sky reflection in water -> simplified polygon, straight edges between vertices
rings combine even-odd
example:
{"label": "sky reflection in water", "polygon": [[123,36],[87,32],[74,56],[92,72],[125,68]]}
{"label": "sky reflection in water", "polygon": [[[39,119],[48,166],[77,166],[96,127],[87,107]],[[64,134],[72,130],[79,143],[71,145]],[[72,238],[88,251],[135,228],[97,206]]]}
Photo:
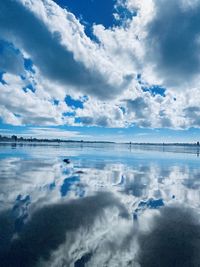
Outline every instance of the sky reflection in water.
{"label": "sky reflection in water", "polygon": [[[85,146],[71,144],[58,146],[0,146],[0,235],[0,261],[2,267],[57,266],[120,266],[163,267],[168,266],[195,267],[200,265],[200,234],[199,211],[200,195],[199,191],[200,183],[200,175],[199,158],[193,153],[176,153],[176,147],[168,152],[133,147],[116,145],[93,145]],[[71,163],[67,164],[63,162],[63,158],[69,158]]]}

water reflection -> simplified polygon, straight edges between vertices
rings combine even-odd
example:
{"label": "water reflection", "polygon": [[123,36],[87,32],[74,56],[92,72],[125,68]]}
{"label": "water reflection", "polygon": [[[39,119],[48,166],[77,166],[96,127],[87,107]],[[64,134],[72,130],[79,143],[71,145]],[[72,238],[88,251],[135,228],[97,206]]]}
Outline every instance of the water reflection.
{"label": "water reflection", "polygon": [[[194,154],[166,153],[153,151],[133,150],[128,147],[121,149],[108,149],[104,147],[84,148],[53,146],[46,148],[40,146],[22,147],[17,146],[13,151],[11,147],[5,147],[0,160],[0,266],[12,267],[47,266],[57,267],[66,266],[131,266],[149,267],[166,266],[200,266],[200,260],[198,255],[199,247],[199,233],[200,177],[199,159]],[[70,160],[70,164],[66,164],[63,160],[67,156]]]}
{"label": "water reflection", "polygon": [[[99,193],[98,195],[70,201],[65,203],[61,202],[51,205],[46,205],[31,212],[29,218],[24,226],[23,231],[19,232],[15,226],[16,221],[13,212],[10,210],[4,211],[0,214],[1,228],[5,237],[3,241],[3,250],[1,247],[0,258],[1,266],[28,266],[35,266],[40,261],[48,261],[51,257],[51,252],[59,248],[59,245],[63,244],[68,237],[68,233],[77,231],[81,227],[84,231],[88,231],[91,226],[95,224],[95,220],[101,220],[103,224],[104,217],[112,215],[106,214],[106,209],[110,207],[109,213],[113,215],[117,211],[112,207],[116,207],[120,216],[127,219],[128,215],[126,209],[121,205],[119,201],[110,194],[106,193]],[[70,264],[70,260],[65,259],[66,264]]]}
{"label": "water reflection", "polygon": [[173,207],[166,207],[160,210],[159,214],[155,215],[148,231],[139,235],[139,251],[137,256],[137,260],[141,267],[160,267],[158,266],[167,267],[171,266],[194,267],[198,267],[200,263],[200,225],[199,216],[191,209],[187,208],[183,206],[175,206]]}

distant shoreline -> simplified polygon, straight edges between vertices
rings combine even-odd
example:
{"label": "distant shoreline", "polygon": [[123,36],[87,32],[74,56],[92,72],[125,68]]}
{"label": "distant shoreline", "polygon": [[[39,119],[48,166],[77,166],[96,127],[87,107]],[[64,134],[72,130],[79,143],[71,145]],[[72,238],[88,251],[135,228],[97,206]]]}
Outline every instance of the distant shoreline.
{"label": "distant shoreline", "polygon": [[198,147],[200,146],[199,142],[193,143],[170,142],[162,142],[158,143],[148,142],[131,142],[133,141],[127,142],[123,142],[103,141],[94,141],[74,140],[68,140],[56,138],[57,139],[37,138],[28,137],[28,138],[23,137],[19,137],[16,135],[8,136],[4,136],[0,135],[0,143],[14,143],[18,144],[23,143],[71,143],[90,144],[125,144],[131,146],[137,146],[135,145],[144,146],[194,146]]}
{"label": "distant shoreline", "polygon": [[126,143],[119,142],[99,141],[83,141],[65,140],[61,141],[51,140],[45,141],[47,140],[36,140],[30,141],[26,140],[20,141],[21,140],[15,141],[12,140],[8,141],[1,141],[0,139],[0,144],[14,144],[18,145],[23,144],[62,144],[66,143],[71,144],[69,143],[78,144],[106,144],[127,145],[131,147],[132,146],[160,146],[164,147],[169,146],[179,146],[196,147],[200,147],[200,146],[195,143],[130,143],[132,144],[125,142]]}

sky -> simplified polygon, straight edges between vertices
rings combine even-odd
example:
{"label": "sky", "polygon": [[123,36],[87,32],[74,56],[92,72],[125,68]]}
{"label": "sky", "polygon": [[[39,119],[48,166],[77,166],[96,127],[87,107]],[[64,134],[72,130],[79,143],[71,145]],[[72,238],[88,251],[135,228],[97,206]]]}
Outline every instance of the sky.
{"label": "sky", "polygon": [[0,3],[0,135],[7,135],[16,134],[20,136],[44,138],[55,138],[79,140],[91,140],[129,142],[197,142],[200,138],[200,56],[200,0],[83,0],[7,0]]}

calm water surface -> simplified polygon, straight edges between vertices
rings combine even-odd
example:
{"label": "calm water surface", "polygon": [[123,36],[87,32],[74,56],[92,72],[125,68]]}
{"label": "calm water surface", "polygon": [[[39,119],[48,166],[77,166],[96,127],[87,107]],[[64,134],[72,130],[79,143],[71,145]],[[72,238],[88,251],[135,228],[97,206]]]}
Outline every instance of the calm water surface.
{"label": "calm water surface", "polygon": [[[107,144],[81,144],[7,145],[0,144],[0,267],[27,267],[31,266],[50,267],[78,266],[105,267],[125,266],[146,267],[200,267],[200,261],[200,163],[199,153],[196,148],[172,147],[148,147]],[[66,158],[70,160],[69,164],[62,162]]]}

